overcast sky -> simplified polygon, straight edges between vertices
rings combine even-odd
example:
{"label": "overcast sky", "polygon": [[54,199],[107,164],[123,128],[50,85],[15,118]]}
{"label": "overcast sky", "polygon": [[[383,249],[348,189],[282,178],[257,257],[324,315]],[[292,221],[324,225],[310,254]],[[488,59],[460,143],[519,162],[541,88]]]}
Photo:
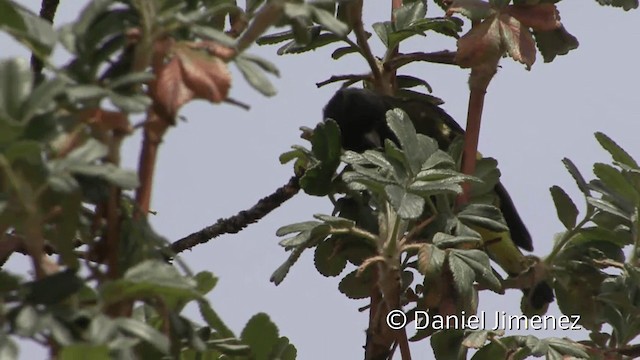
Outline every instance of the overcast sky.
{"label": "overcast sky", "polygon": [[[486,101],[479,147],[483,154],[498,159],[503,181],[534,238],[535,254],[541,256],[549,254],[554,234],[564,229],[556,216],[548,188],[559,184],[573,197],[581,210],[584,206],[575,185],[559,160],[570,157],[585,174],[590,174],[593,162],[610,160],[593,137],[594,132],[603,131],[640,160],[638,99],[640,44],[640,12],[599,6],[594,0],[565,0],[558,5],[564,26],[580,40],[580,48],[546,65],[540,56],[530,72],[507,58],[502,61],[500,71],[490,86]],[[152,207],[158,214],[150,218],[156,230],[172,241],[249,207],[287,181],[293,175],[291,165],[280,165],[277,158],[293,144],[309,145],[299,138],[299,126],[313,127],[321,118],[321,110],[338,85],[317,89],[315,84],[335,74],[362,73],[368,70],[365,61],[352,54],[336,62],[329,57],[337,45],[300,55],[276,56],[276,47],[255,47],[248,50],[276,63],[281,71],[281,78],[271,78],[280,92],[274,98],[266,98],[250,88],[240,76],[235,76],[230,96],[252,106],[248,112],[233,106],[194,102],[180,112],[188,121],[170,130],[161,148],[155,181]],[[283,225],[308,220],[316,213],[330,213],[331,205],[327,200],[299,194],[261,221],[238,234],[223,236],[182,255],[194,271],[210,270],[221,279],[209,300],[237,335],[249,318],[258,312],[266,312],[298,349],[299,360],[362,359],[368,315],[357,311],[366,301],[349,300],[337,290],[338,278],[325,278],[314,269],[312,251],[305,253],[279,287],[269,283],[269,276],[288,256],[277,243],[276,229]],[[463,125],[466,117],[468,71],[448,66],[421,63],[404,67],[401,73],[420,77],[430,82],[435,94],[446,102],[443,107]],[[509,314],[519,314],[520,292],[509,291],[507,297],[481,293],[480,309],[488,312],[505,311]],[[416,38],[402,47],[403,52],[455,49],[454,40],[430,33],[426,38]],[[83,1],[62,0],[56,19],[57,25],[73,21]],[[124,144],[124,166],[136,168],[140,139],[138,134]],[[388,7],[368,2],[365,25],[388,19]],[[5,35],[0,35],[2,57],[28,55]],[[584,340],[587,332],[532,331],[538,337],[558,336]],[[424,341],[412,346],[415,359],[433,359],[428,342]],[[22,358],[36,358],[43,353],[31,345],[22,345]],[[40,0],[17,1],[37,11]],[[375,54],[383,55],[382,44],[372,37]],[[15,258],[9,263],[15,270],[24,266]],[[442,12],[433,5],[428,16],[439,16]],[[196,310],[189,308],[190,317],[200,320]],[[555,303],[550,313],[559,314]],[[56,57],[62,60],[64,55],[58,50]]]}

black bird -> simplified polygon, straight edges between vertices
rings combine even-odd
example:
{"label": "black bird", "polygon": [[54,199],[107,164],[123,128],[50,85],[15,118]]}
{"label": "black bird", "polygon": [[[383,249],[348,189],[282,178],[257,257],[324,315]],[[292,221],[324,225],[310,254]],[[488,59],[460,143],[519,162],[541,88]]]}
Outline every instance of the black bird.
{"label": "black bird", "polygon": [[[386,123],[386,112],[394,108],[400,108],[408,114],[417,132],[433,138],[437,141],[441,149],[446,150],[456,137],[463,135],[464,131],[455,120],[441,108],[427,99],[407,98],[399,98],[382,95],[367,89],[346,88],[337,91],[324,108],[324,119],[334,119],[341,130],[342,146],[345,150],[360,152],[370,149],[382,148],[385,140],[389,139],[398,144],[397,139]],[[494,188],[500,208],[510,232],[502,234],[490,234],[480,231],[482,236],[498,236],[502,241],[486,246],[488,254],[511,276],[516,276],[527,270],[527,262],[525,257],[513,244],[527,251],[533,251],[532,239],[514,204],[504,186],[499,181]],[[553,291],[547,282],[543,281],[535,286],[532,292],[528,289],[522,289],[533,313],[544,312],[550,302],[554,300]]]}

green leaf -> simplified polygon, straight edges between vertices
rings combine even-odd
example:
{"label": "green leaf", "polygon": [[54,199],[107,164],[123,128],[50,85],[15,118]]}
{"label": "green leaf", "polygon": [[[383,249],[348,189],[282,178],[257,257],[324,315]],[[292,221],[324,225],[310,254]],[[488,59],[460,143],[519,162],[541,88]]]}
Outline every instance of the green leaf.
{"label": "green leaf", "polygon": [[226,47],[235,48],[236,44],[236,40],[228,35],[224,32],[215,28],[206,26],[196,25],[190,24],[189,28],[194,34],[207,39],[213,40],[217,42]]}
{"label": "green leaf", "polygon": [[357,165],[352,165],[354,171],[345,172],[342,177],[342,180],[348,184],[354,182],[358,182],[363,184],[369,187],[372,191],[376,192],[382,189],[382,185],[392,185],[397,184],[397,181],[389,177],[385,176],[381,172],[374,169]]}
{"label": "green leaf", "polygon": [[344,56],[349,54],[356,53],[360,50],[352,46],[345,46],[347,47],[342,47],[335,49],[331,55],[331,57],[335,60],[337,60]]}
{"label": "green leaf", "polygon": [[486,360],[503,359],[507,357],[507,353],[508,349],[507,349],[502,345],[496,342],[490,343],[484,346],[477,351],[474,355],[471,360]]}
{"label": "green leaf", "polygon": [[[455,162],[451,156],[445,152],[440,150],[436,150],[423,164],[421,169],[421,173],[418,174],[418,178],[420,178],[422,171],[429,170],[433,168],[442,166],[443,167],[451,167],[455,165]],[[462,175],[461,172],[457,174]]]}
{"label": "green leaf", "polygon": [[108,304],[124,300],[151,297],[162,297],[167,301],[175,303],[203,298],[196,288],[196,282],[191,278],[183,276],[172,266],[162,261],[156,260],[147,260],[129,269],[121,279],[105,283],[100,289],[104,301]]}
{"label": "green leaf", "polygon": [[152,100],[147,96],[143,94],[124,95],[114,92],[109,92],[109,98],[114,105],[119,109],[126,113],[138,113],[145,112],[150,105],[152,104]]}
{"label": "green leaf", "polygon": [[397,83],[399,88],[411,88],[419,86],[423,86],[431,93],[433,90],[429,83],[422,79],[413,76],[405,75],[399,75],[396,77]]}
{"label": "green leaf", "polygon": [[281,76],[280,75],[279,69],[271,62],[261,57],[249,54],[244,53],[238,56],[245,60],[255,63],[259,67],[266,72],[272,74],[277,77]]}
{"label": "green leaf", "polygon": [[270,45],[280,43],[288,40],[292,40],[294,37],[293,33],[290,29],[286,31],[280,32],[263,36],[259,38],[256,42],[259,45]]}
{"label": "green leaf", "polygon": [[297,149],[280,154],[282,155],[279,156],[279,160],[281,164],[285,164],[293,160],[297,159],[302,158],[306,155],[301,151]]}
{"label": "green leaf", "polygon": [[332,184],[332,180],[340,163],[341,147],[340,131],[336,122],[332,120],[328,120],[318,124],[314,130],[311,141],[312,145],[312,152],[319,162],[308,168],[304,175],[300,180],[300,184],[307,194],[318,196],[325,196],[331,190]]}
{"label": "green leaf", "polygon": [[208,301],[202,300],[203,301],[198,301],[198,305],[200,313],[202,317],[210,327],[220,334],[221,337],[226,338],[235,338],[234,333],[227,327],[219,316],[215,311],[210,305]]}
{"label": "green leaf", "polygon": [[640,199],[640,195],[633,185],[629,183],[629,182],[622,173],[615,168],[609,165],[600,163],[595,163],[593,169],[594,174],[603,182],[603,184],[614,192],[620,194],[623,198],[637,204]]}
{"label": "green leaf", "polygon": [[397,30],[401,30],[405,29],[411,25],[415,21],[424,18],[427,10],[426,3],[420,0],[404,4],[398,9],[394,11],[395,19],[395,25]]}
{"label": "green leaf", "polygon": [[639,4],[639,0],[595,0],[601,5],[603,5],[617,7],[621,7],[626,11],[638,8]]}
{"label": "green leaf", "polygon": [[292,18],[299,18],[306,19],[311,16],[314,9],[312,5],[305,3],[286,3],[284,8],[284,12],[287,17]]}
{"label": "green leaf", "polygon": [[504,232],[509,231],[503,216],[499,209],[493,205],[481,204],[468,204],[457,216],[465,224],[478,226],[478,227],[496,232]]}
{"label": "green leaf", "polygon": [[576,182],[578,187],[582,192],[583,194],[588,195],[590,194],[590,191],[586,181],[582,175],[574,164],[571,160],[567,158],[563,158],[562,161],[568,171],[573,178]]}
{"label": "green leaf", "polygon": [[276,269],[270,278],[270,281],[274,283],[275,285],[279,285],[284,279],[288,273],[291,268],[299,258],[304,250],[307,248],[301,245],[296,247],[292,250],[290,255],[284,263]]}
{"label": "green leaf", "polygon": [[616,206],[610,202],[602,199],[598,199],[591,197],[587,197],[587,203],[602,211],[619,217],[628,221],[630,221],[629,213],[627,214]]}
{"label": "green leaf", "polygon": [[56,33],[53,28],[51,23],[45,20],[23,7],[10,0],[0,0],[0,29],[8,33],[33,51],[40,57],[48,56],[51,52],[56,42]]}
{"label": "green leaf", "polygon": [[462,193],[462,188],[460,183],[464,181],[464,177],[449,177],[451,178],[440,179],[442,180],[420,181],[416,181],[411,184],[409,188],[409,191],[420,194],[423,197],[440,194],[458,194]]}
{"label": "green leaf", "polygon": [[429,154],[428,149],[422,147],[418,139],[415,128],[413,124],[406,113],[400,109],[394,109],[386,112],[386,117],[389,128],[394,132],[400,143],[411,169],[414,174],[418,173],[422,167],[423,163],[434,153],[437,147]]}
{"label": "green leaf", "polygon": [[448,329],[446,330],[442,330],[437,332],[432,335],[430,340],[434,355],[436,360],[461,360],[466,358],[466,348],[462,347],[462,342],[464,338],[464,330],[458,329]]}
{"label": "green leaf", "polygon": [[562,26],[560,28],[548,31],[535,31],[533,32],[536,42],[537,47],[543,57],[545,63],[551,62],[559,55],[565,55],[570,51],[578,48],[579,44],[577,38],[572,35]]}
{"label": "green leaf", "polygon": [[295,360],[297,356],[297,350],[294,345],[292,345],[287,337],[279,337],[277,344],[273,348],[272,352],[269,356],[269,359],[278,360]]}
{"label": "green leaf", "polygon": [[112,80],[107,84],[110,89],[116,89],[123,86],[128,86],[130,85],[148,83],[156,77],[152,73],[144,72],[136,72],[134,73],[128,73],[122,76],[116,78]]}
{"label": "green leaf", "polygon": [[332,277],[340,275],[346,266],[347,260],[342,254],[336,251],[337,245],[334,238],[331,238],[322,242],[316,247],[314,255],[314,264],[319,273],[327,277]]}
{"label": "green leaf", "polygon": [[551,338],[545,339],[547,342],[549,347],[549,351],[554,350],[563,356],[559,359],[564,359],[568,356],[577,358],[590,359],[590,355],[584,350],[583,345],[576,342],[571,341],[567,339]]}
{"label": "green leaf", "polygon": [[361,299],[369,297],[371,294],[371,288],[373,284],[371,277],[371,271],[365,271],[358,276],[358,270],[354,270],[354,271],[345,276],[339,283],[339,291],[344,294],[351,299]]}
{"label": "green leaf", "polygon": [[120,329],[135,336],[136,337],[145,341],[150,344],[156,349],[164,354],[168,354],[170,349],[170,342],[168,338],[157,330],[142,321],[126,318],[118,318],[113,321]]}
{"label": "green leaf", "polygon": [[268,356],[277,345],[278,345],[279,333],[277,326],[272,322],[267,314],[263,313],[259,313],[255,315],[248,321],[241,334],[241,338],[243,342],[251,347],[253,358],[257,360],[269,360]]}
{"label": "green leaf", "polygon": [[95,20],[104,13],[108,6],[112,4],[114,0],[94,0],[89,3],[84,7],[79,16],[77,21],[73,25],[73,32],[78,36],[83,36],[89,32],[90,27]]}
{"label": "green leaf", "polygon": [[[301,246],[304,244],[309,242],[312,237],[312,233],[314,228],[302,231],[294,236],[284,239],[279,242],[279,245],[288,249],[295,247]],[[324,228],[327,228],[325,225]],[[328,233],[328,229],[326,230]]]}
{"label": "green leaf", "polygon": [[321,25],[326,29],[331,32],[341,37],[346,36],[349,31],[349,27],[339,20],[326,10],[313,6],[312,11],[314,21]]}
{"label": "green leaf", "polygon": [[61,360],[79,360],[77,359],[107,360],[111,359],[109,348],[105,345],[101,345],[85,344],[79,343],[81,344],[74,344],[67,346],[63,347],[59,355]]}
{"label": "green leaf", "polygon": [[238,68],[241,72],[243,76],[252,87],[261,93],[266,96],[274,96],[277,92],[275,88],[265,75],[263,70],[257,65],[253,62],[242,58],[235,58],[234,62]]}
{"label": "green leaf", "polygon": [[481,245],[481,238],[468,236],[456,236],[440,232],[437,232],[433,237],[432,241],[434,245],[441,249],[452,248],[456,248],[462,246],[468,247],[472,248]]}
{"label": "green leaf", "polygon": [[29,121],[34,115],[38,115],[44,112],[54,108],[55,105],[54,98],[62,93],[67,83],[64,79],[55,78],[54,79],[45,81],[36,87],[27,100],[22,104],[21,115],[21,121]]}
{"label": "green leaf", "polygon": [[475,272],[477,281],[491,290],[497,293],[503,293],[502,285],[499,279],[495,275],[491,267],[488,255],[483,251],[477,249],[465,250],[452,249],[449,258],[450,262],[454,257],[462,260],[470,268]]}
{"label": "green leaf", "polygon": [[292,233],[301,232],[306,230],[310,230],[315,227],[321,224],[320,222],[316,221],[307,221],[283,226],[276,231],[276,236],[280,237]]}
{"label": "green leaf", "polygon": [[418,267],[419,271],[427,277],[431,278],[439,274],[442,270],[446,257],[446,252],[431,244],[426,244],[421,247],[418,253]]}
{"label": "green leaf", "polygon": [[454,284],[453,284],[463,303],[470,303],[471,299],[472,299],[474,290],[473,285],[475,278],[475,271],[467,263],[467,262],[458,256],[448,256],[448,262],[449,268],[453,276]]}
{"label": "green leaf", "polygon": [[330,33],[318,33],[311,31],[310,37],[307,42],[303,43],[299,43],[296,39],[284,45],[278,49],[277,53],[278,55],[291,54],[297,54],[306,52],[317,49],[326,45],[340,41],[341,41],[341,38],[334,34]]}
{"label": "green leaf", "polygon": [[563,189],[558,186],[552,186],[550,190],[557,212],[558,218],[567,229],[572,229],[575,227],[578,214],[579,213],[577,208],[570,197],[566,193]]}
{"label": "green leaf", "polygon": [[595,136],[600,145],[611,154],[613,160],[626,165],[632,168],[636,169],[640,169],[638,163],[621,147],[613,140],[603,133],[599,132],[595,132]]}
{"label": "green leaf", "polygon": [[393,170],[393,166],[385,157],[381,152],[372,150],[366,150],[362,155],[362,159],[367,161],[371,164],[374,165],[384,171],[389,171]]}
{"label": "green leaf", "polygon": [[7,148],[3,149],[4,156],[9,163],[12,164],[18,161],[26,162],[33,165],[40,166],[42,159],[43,144],[39,141],[27,140],[19,140],[11,143]]}
{"label": "green leaf", "polygon": [[65,91],[69,101],[73,102],[77,102],[98,100],[108,95],[109,91],[101,87],[94,85],[78,85],[76,86],[66,87]]}
{"label": "green leaf", "polygon": [[417,195],[408,192],[398,185],[387,185],[385,188],[385,192],[390,203],[402,219],[416,219],[422,214],[425,203],[425,199]]}
{"label": "green leaf", "polygon": [[345,228],[347,229],[352,228],[356,225],[355,221],[348,219],[340,217],[326,215],[320,214],[313,214],[314,218],[318,219],[330,225],[334,228]]}
{"label": "green leaf", "polygon": [[205,295],[211,291],[216,285],[218,281],[218,278],[208,271],[201,271],[194,276],[194,280],[196,281],[196,289],[203,295]]}
{"label": "green leaf", "polygon": [[4,0],[0,0],[0,28],[7,31],[13,31],[15,32],[24,31],[26,25],[24,19],[21,18],[16,8],[16,4],[12,1]]}
{"label": "green leaf", "polygon": [[0,122],[6,121],[12,123],[16,123],[22,118],[21,111],[23,104],[28,98],[32,88],[33,75],[26,60],[19,58],[0,61]]}
{"label": "green leaf", "polygon": [[383,44],[388,48],[390,47],[389,44],[389,38],[388,34],[392,32],[393,30],[391,22],[386,21],[388,22],[381,22],[375,23],[371,26],[376,34],[380,39]]}

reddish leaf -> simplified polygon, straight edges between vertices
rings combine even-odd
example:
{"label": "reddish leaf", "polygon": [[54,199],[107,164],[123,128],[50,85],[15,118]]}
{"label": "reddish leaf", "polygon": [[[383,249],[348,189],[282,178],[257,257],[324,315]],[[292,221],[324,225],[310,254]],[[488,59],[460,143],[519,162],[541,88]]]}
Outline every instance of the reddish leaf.
{"label": "reddish leaf", "polygon": [[182,74],[185,85],[194,93],[195,97],[208,100],[215,103],[219,103],[227,98],[228,93],[231,83],[231,76],[225,63],[218,58],[209,56],[204,53],[185,48],[180,48],[176,52],[182,70]]}
{"label": "reddish leaf", "polygon": [[176,56],[167,63],[162,66],[157,70],[156,79],[151,85],[151,96],[154,101],[154,105],[160,114],[164,117],[170,119],[174,119],[180,107],[195,97],[193,92],[185,85],[179,62]]}
{"label": "reddish leaf", "polygon": [[500,14],[499,18],[500,30],[503,45],[509,55],[515,60],[525,64],[528,70],[529,70],[535,61],[536,55],[536,51],[535,42],[532,35],[527,27],[522,24],[515,18],[507,14]]}
{"label": "reddish leaf", "polygon": [[103,110],[98,108],[93,108],[81,111],[78,116],[81,121],[84,121],[102,131],[113,131],[127,134],[133,132],[127,115],[121,112]]}
{"label": "reddish leaf", "polygon": [[492,15],[477,26],[474,27],[457,41],[457,50],[455,60],[458,65],[464,68],[469,67],[473,67],[490,62],[496,63],[502,55],[504,51],[502,45],[500,33],[500,25],[498,20],[495,15]]}
{"label": "reddish leaf", "polygon": [[[196,98],[208,100],[215,103],[223,102],[227,97],[231,82],[231,77],[225,62],[215,56],[211,56],[202,51],[194,50],[182,44],[177,46],[171,39],[157,42],[153,60],[156,79],[151,85],[151,95],[154,101],[154,106],[161,116],[173,120],[181,106]],[[226,48],[209,42],[203,42],[190,46],[206,50],[210,53],[226,57],[231,55],[232,50]],[[167,63],[163,59],[172,52],[173,56]]]}
{"label": "reddish leaf", "polygon": [[517,19],[520,23],[526,27],[531,28],[535,31],[549,31],[557,29],[561,26],[559,12],[554,4],[540,4],[536,5],[510,5],[503,11]]}

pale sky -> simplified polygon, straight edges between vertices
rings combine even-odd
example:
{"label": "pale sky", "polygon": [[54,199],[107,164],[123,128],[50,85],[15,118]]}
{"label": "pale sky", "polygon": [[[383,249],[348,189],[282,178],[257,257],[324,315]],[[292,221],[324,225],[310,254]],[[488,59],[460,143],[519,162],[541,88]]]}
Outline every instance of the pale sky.
{"label": "pale sky", "polygon": [[[599,6],[594,0],[564,0],[558,5],[564,26],[580,40],[580,48],[546,65],[540,55],[531,72],[507,58],[502,61],[502,67],[488,90],[479,147],[483,155],[497,158],[504,182],[534,239],[535,255],[544,256],[550,251],[553,235],[564,228],[557,219],[548,188],[559,184],[571,195],[582,212],[584,205],[573,182],[560,161],[564,157],[570,157],[589,179],[595,161],[609,162],[608,154],[601,150],[592,133],[603,131],[640,161],[638,99],[640,45],[640,12]],[[317,89],[314,84],[336,74],[367,72],[366,61],[352,54],[334,62],[329,56],[337,44],[320,50],[299,55],[276,56],[276,47],[251,47],[248,52],[263,56],[276,64],[281,71],[281,78],[271,78],[280,93],[272,98],[266,98],[250,88],[234,68],[234,80],[230,96],[252,106],[249,112],[227,105],[214,105],[200,101],[187,106],[179,113],[189,120],[171,129],[160,151],[152,203],[157,215],[150,217],[155,230],[173,241],[247,208],[285,183],[293,174],[291,165],[280,165],[277,158],[293,144],[309,145],[299,138],[299,126],[313,127],[321,118],[321,110],[338,86],[334,85]],[[221,236],[182,255],[194,271],[208,270],[221,278],[210,298],[214,308],[238,335],[247,320],[257,312],[266,312],[297,348],[299,360],[362,359],[368,315],[356,311],[368,302],[348,299],[337,290],[338,278],[325,278],[314,269],[312,250],[305,253],[279,287],[268,282],[272,272],[289,256],[279,245],[275,232],[280,226],[310,219],[314,213],[331,213],[331,204],[327,199],[311,197],[301,193],[262,220],[238,234]],[[466,84],[468,72],[450,66],[421,63],[404,67],[400,73],[421,77],[430,83],[436,95],[446,102],[443,107],[464,126],[468,93]],[[493,315],[497,310],[519,315],[520,292],[510,290],[506,296],[481,293],[479,308]],[[427,38],[417,37],[402,46],[402,51],[432,51],[455,48],[454,40],[430,33]],[[83,1],[62,0],[55,21],[58,26],[74,19]],[[380,2],[368,2],[365,27],[388,18],[389,5],[377,6]],[[123,154],[125,167],[136,168],[140,139],[138,134],[127,141]],[[0,38],[3,57],[28,55],[3,34]],[[532,335],[540,337],[558,336],[579,340],[587,337],[586,332],[532,331]],[[414,359],[433,359],[428,340],[411,345]],[[44,354],[35,346],[22,343],[21,358],[36,358]],[[374,36],[371,41],[375,53],[382,56],[382,45]],[[37,11],[40,1],[23,0],[18,2]],[[14,258],[9,264],[13,269],[24,269],[24,262]],[[188,308],[191,319],[200,320],[196,308]],[[427,16],[438,16],[442,12],[433,5]],[[549,313],[559,314],[555,303]],[[59,50],[56,59],[63,59]]]}

